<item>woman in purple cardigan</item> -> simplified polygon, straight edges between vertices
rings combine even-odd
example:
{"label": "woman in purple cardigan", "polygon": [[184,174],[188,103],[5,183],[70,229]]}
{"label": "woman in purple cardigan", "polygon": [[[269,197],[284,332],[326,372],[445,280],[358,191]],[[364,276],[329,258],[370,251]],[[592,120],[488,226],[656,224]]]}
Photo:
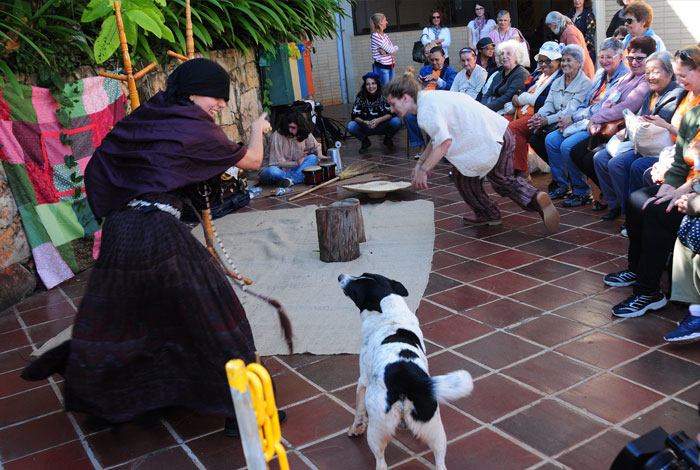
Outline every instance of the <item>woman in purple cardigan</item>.
{"label": "woman in purple cardigan", "polygon": [[[614,91],[608,94],[599,111],[591,116],[587,131],[592,136],[598,135],[605,123],[620,120],[623,116],[623,110],[628,109],[635,114],[641,108],[644,98],[650,89],[645,77],[645,59],[654,52],[656,48],[655,41],[649,37],[640,37],[630,41],[628,52],[629,72],[619,80]],[[586,138],[572,148],[566,165],[575,165],[584,175],[584,179],[589,176],[594,183],[599,184],[593,163],[593,157],[599,149],[589,150],[589,143],[590,139]],[[586,181],[575,183],[589,185]]]}

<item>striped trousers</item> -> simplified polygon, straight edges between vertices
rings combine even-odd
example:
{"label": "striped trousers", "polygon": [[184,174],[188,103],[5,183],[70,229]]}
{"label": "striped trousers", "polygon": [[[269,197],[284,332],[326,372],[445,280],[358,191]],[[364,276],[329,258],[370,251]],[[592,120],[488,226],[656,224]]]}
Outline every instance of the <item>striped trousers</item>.
{"label": "striped trousers", "polygon": [[[515,136],[508,128],[504,135],[504,142],[498,160],[495,165],[485,177],[491,184],[494,190],[501,196],[508,197],[524,209],[532,211],[536,210],[531,206],[531,201],[538,190],[519,177],[514,176],[514,162]],[[470,206],[477,216],[491,220],[500,219],[501,215],[497,204],[485,193],[483,185],[483,178],[465,176],[453,167],[452,172],[452,178],[455,185],[466,204]]]}

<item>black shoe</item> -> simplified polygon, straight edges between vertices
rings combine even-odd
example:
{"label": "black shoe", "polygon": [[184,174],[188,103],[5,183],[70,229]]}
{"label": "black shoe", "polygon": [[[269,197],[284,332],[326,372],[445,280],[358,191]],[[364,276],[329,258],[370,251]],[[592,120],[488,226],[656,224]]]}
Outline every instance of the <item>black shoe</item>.
{"label": "black shoe", "polygon": [[567,199],[563,202],[563,207],[577,207],[583,205],[590,204],[594,201],[590,195],[583,196],[574,194]]}
{"label": "black shoe", "polygon": [[602,216],[602,219],[608,221],[614,220],[618,218],[621,214],[621,209],[622,208],[619,207],[612,209],[606,214]]}
{"label": "black shoe", "polygon": [[387,147],[387,150],[391,151],[395,150],[395,145],[394,145],[392,137],[388,136],[385,136],[383,140],[383,144]]}
{"label": "black shoe", "polygon": [[615,316],[626,318],[631,318],[644,315],[649,310],[657,310],[665,306],[667,302],[665,295],[660,291],[654,294],[644,295],[639,295],[633,294],[622,302],[613,307],[612,312]]}
{"label": "black shoe", "polygon": [[604,203],[600,201],[595,201],[593,208],[591,210],[595,212],[600,212],[605,210],[608,208],[608,204]]}
{"label": "black shoe", "polygon": [[361,146],[359,150],[359,153],[366,153],[368,149],[371,145],[371,141],[366,137],[362,142]]}
{"label": "black shoe", "polygon": [[632,285],[636,283],[637,277],[636,273],[628,269],[615,273],[607,274],[604,278],[604,283],[609,286],[614,287],[623,287]]}
{"label": "black shoe", "polygon": [[548,192],[548,196],[553,200],[565,198],[569,193],[569,189],[567,188],[555,188],[557,189],[553,189]]}
{"label": "black shoe", "polygon": [[277,182],[277,186],[283,188],[285,188],[290,187],[294,185],[294,181],[290,178],[283,178]]}

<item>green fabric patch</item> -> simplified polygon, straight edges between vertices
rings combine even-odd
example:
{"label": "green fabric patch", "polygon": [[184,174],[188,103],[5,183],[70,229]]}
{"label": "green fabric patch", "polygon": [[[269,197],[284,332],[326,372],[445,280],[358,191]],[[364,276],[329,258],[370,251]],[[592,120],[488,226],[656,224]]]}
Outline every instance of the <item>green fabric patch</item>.
{"label": "green fabric patch", "polygon": [[20,121],[28,122],[34,124],[38,124],[38,118],[32,102],[32,88],[26,85],[20,84],[19,93],[14,92],[10,93],[3,93],[3,99],[10,105],[10,119],[15,122]]}
{"label": "green fabric patch", "polygon": [[61,202],[50,204],[43,204],[36,207],[36,211],[40,219],[50,236],[53,243],[57,248],[60,245],[66,244],[77,238],[82,238],[85,233],[83,228],[73,210],[71,203]]}
{"label": "green fabric patch", "polygon": [[105,91],[108,98],[108,102],[111,104],[118,99],[124,95],[120,87],[118,80],[110,79],[105,79],[103,82],[103,87]]}
{"label": "green fabric patch", "polygon": [[85,235],[92,235],[99,230],[101,226],[95,218],[83,193],[80,199],[72,203],[72,207],[77,219],[83,228]]}
{"label": "green fabric patch", "polygon": [[30,204],[37,205],[38,201],[31,182],[27,174],[26,168],[24,164],[13,164],[6,162],[2,162],[15,199],[17,206],[21,206]]}
{"label": "green fabric patch", "polygon": [[36,211],[36,206],[31,205],[27,205],[19,206],[18,208],[25,231],[29,243],[32,248],[38,247],[42,244],[50,242],[51,240]]}
{"label": "green fabric patch", "polygon": [[70,242],[62,245],[57,245],[55,246],[62,258],[73,272],[77,274],[79,271],[79,266],[74,254],[73,250],[73,246]]}

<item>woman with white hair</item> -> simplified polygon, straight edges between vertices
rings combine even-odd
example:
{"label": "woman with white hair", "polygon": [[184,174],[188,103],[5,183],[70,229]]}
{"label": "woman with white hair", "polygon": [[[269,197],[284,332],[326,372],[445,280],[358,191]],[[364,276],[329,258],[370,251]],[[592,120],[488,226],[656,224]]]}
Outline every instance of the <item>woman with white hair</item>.
{"label": "woman with white hair", "polygon": [[[560,117],[568,115],[576,109],[583,102],[592,81],[582,72],[582,66],[585,60],[589,55],[585,49],[577,45],[568,45],[561,50],[561,62],[560,67],[563,74],[554,80],[544,105],[528,120],[528,127],[531,133],[529,141],[540,141],[538,147],[542,147],[547,134],[555,130]],[[552,180],[561,185],[561,178],[566,182],[566,173],[561,168],[561,161],[549,159],[552,175]],[[589,198],[589,192],[581,194],[574,194],[570,200],[581,200]]]}
{"label": "woman with white hair", "polygon": [[[549,28],[558,38],[560,43],[566,45],[575,44],[586,50],[587,46],[583,34],[573,23],[571,19],[557,11],[552,11],[545,17],[545,23]],[[589,55],[583,65],[583,71],[589,79],[593,79],[595,72],[595,67]]]}
{"label": "woman with white hair", "polygon": [[[591,116],[597,113],[608,96],[613,94],[618,82],[630,71],[624,62],[624,49],[621,41],[613,38],[609,38],[604,41],[599,50],[598,59],[601,66],[594,78],[584,100],[578,108],[568,115],[561,115],[558,122],[558,130],[546,135],[544,148],[539,148],[531,143],[535,152],[544,159],[562,160],[566,164],[570,179],[577,181],[583,180],[583,176],[578,168],[574,164],[569,165],[571,151],[573,147],[582,142],[590,139],[590,134],[586,131],[588,122]],[[593,209],[600,212],[606,209],[607,205],[597,201]],[[556,183],[552,182],[551,189],[555,189]]]}
{"label": "woman with white hair", "polygon": [[503,114],[503,109],[506,103],[510,102],[515,94],[522,88],[529,73],[524,67],[519,64],[522,62],[522,53],[516,41],[511,40],[499,44],[496,49],[496,54],[497,60],[500,64],[499,68],[495,75],[487,92],[481,97],[480,102],[492,110]]}

